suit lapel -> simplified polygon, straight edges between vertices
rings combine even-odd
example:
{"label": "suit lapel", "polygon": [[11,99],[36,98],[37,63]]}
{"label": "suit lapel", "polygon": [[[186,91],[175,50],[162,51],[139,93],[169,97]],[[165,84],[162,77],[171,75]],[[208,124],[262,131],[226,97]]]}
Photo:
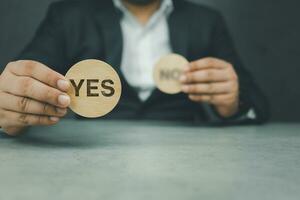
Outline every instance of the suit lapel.
{"label": "suit lapel", "polygon": [[116,72],[117,70],[119,74],[120,68],[123,45],[123,39],[121,31],[120,22],[121,15],[118,11],[113,5],[112,1],[105,1],[105,3],[101,3],[101,7],[99,7],[99,10],[95,12],[96,17],[97,21],[96,21],[100,28],[101,32],[103,35],[104,49],[106,62],[107,62],[116,68]]}
{"label": "suit lapel", "polygon": [[[174,6],[174,10],[171,14],[168,19],[169,34],[171,46],[172,51],[185,57],[187,57],[188,53],[188,28],[187,17],[185,16],[186,12],[184,10],[184,3],[180,0],[173,0]],[[152,93],[148,100],[147,99],[146,104],[150,104],[159,98],[167,95],[157,90],[159,89],[155,89]]]}
{"label": "suit lapel", "polygon": [[137,100],[138,98],[136,91],[129,85],[120,69],[122,59],[123,47],[123,37],[121,28],[120,21],[122,17],[122,13],[120,10],[116,9],[111,0],[106,0],[105,3],[101,3],[102,7],[104,4],[104,8],[99,8],[99,12],[96,12],[96,16],[97,22],[100,27],[102,31],[104,44],[105,60],[108,63],[113,66],[119,75],[122,83],[122,87],[124,92],[126,96],[130,96]]}
{"label": "suit lapel", "polygon": [[169,29],[170,41],[173,52],[181,55],[185,57],[187,57],[188,43],[188,22],[187,20],[186,13],[184,10],[184,3],[180,0],[173,0],[174,6],[174,10],[169,17],[168,21]]}
{"label": "suit lapel", "polygon": [[[104,44],[105,57],[106,61],[113,66],[120,76],[122,83],[123,88],[125,89],[126,95],[132,96],[135,100],[139,100],[138,97],[137,92],[129,85],[120,69],[122,57],[123,49],[123,39],[121,27],[120,22],[122,15],[121,11],[115,8],[111,0],[106,0],[100,4],[105,8],[98,7],[99,11],[96,10],[95,14],[96,16],[97,22],[100,27],[102,31]],[[174,6],[174,10],[171,14],[168,19],[169,34],[172,51],[185,57],[187,57],[188,37],[188,22],[187,24],[184,8],[184,4],[182,0],[173,0]],[[166,95],[161,92],[156,88],[151,95],[145,103],[145,106],[149,104],[159,98]]]}

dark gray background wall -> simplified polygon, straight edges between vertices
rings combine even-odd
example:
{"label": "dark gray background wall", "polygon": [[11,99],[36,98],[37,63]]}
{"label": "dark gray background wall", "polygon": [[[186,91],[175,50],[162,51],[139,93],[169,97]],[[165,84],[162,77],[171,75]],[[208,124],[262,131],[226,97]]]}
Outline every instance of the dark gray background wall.
{"label": "dark gray background wall", "polygon": [[[299,115],[300,111],[299,101],[300,99],[300,61],[299,63],[300,52],[299,48],[300,42],[300,14],[299,10],[300,6],[300,1],[294,0],[194,0],[195,2],[209,5],[218,9],[222,12],[225,17],[241,56],[246,66],[253,74],[259,84],[269,98],[271,103],[272,121],[300,121]],[[7,62],[14,58],[18,53],[30,39],[34,33],[38,25],[44,16],[48,5],[55,0],[0,0],[0,69],[4,67]]]}

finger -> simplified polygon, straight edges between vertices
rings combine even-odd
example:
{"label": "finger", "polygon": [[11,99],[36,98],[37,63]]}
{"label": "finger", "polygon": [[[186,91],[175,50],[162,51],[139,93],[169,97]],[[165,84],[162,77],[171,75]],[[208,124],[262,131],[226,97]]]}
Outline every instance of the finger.
{"label": "finger", "polygon": [[232,99],[232,95],[230,94],[224,94],[222,95],[189,95],[189,99],[191,99],[193,101],[201,103],[207,103],[215,105],[226,105],[227,102]]}
{"label": "finger", "polygon": [[3,130],[7,135],[12,136],[17,136],[21,134],[21,131],[26,127],[3,127]]}
{"label": "finger", "polygon": [[3,86],[3,88],[4,92],[11,93],[18,96],[27,97],[41,102],[46,103],[62,108],[66,108],[70,103],[70,97],[66,94],[57,89],[51,87],[30,77],[22,76],[24,77],[15,77],[15,83],[8,85]]}
{"label": "finger", "polygon": [[2,114],[0,115],[4,116],[1,121],[1,124],[5,127],[23,127],[41,125],[53,125],[57,123],[60,119],[61,118],[56,117],[52,117],[40,115],[36,115],[20,113],[6,110],[1,110]]}
{"label": "finger", "polygon": [[53,116],[62,117],[66,114],[67,110],[68,109],[64,109],[53,106],[49,104],[43,103],[40,102],[29,98],[17,96],[8,93],[2,92],[0,94],[1,107],[4,109],[17,112],[24,113],[42,115]]}
{"label": "finger", "polygon": [[231,64],[223,60],[215,58],[204,58],[190,63],[188,71],[193,71],[205,69],[211,68],[222,69],[226,68],[231,67]]}
{"label": "finger", "polygon": [[194,83],[216,82],[220,82],[230,80],[231,77],[229,71],[228,74],[226,70],[212,69],[203,69],[205,70],[200,70],[186,73],[184,74],[180,77],[180,81],[183,83]]}
{"label": "finger", "polygon": [[218,83],[204,83],[192,84],[184,85],[182,86],[182,90],[184,93],[191,94],[223,94],[230,93],[234,91],[235,91],[235,87],[233,83],[231,82],[220,82]]}
{"label": "finger", "polygon": [[69,83],[64,76],[56,72],[45,65],[41,63],[34,61],[25,60],[21,60],[19,61],[13,62],[9,65],[9,69],[11,73],[15,74],[17,76],[26,76],[31,77],[50,86],[58,89],[63,91],[67,91],[69,87]]}

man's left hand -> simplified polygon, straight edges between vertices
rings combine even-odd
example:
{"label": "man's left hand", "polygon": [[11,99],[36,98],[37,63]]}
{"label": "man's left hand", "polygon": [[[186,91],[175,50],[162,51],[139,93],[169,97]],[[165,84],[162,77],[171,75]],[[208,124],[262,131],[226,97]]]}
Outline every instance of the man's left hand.
{"label": "man's left hand", "polygon": [[190,99],[195,102],[202,103],[204,102],[213,105],[218,113],[225,118],[231,117],[237,113],[239,108],[239,84],[238,77],[232,65],[225,61],[219,59],[213,58],[204,58],[196,61],[191,62],[180,79],[183,84],[182,89],[183,92],[188,94]]}

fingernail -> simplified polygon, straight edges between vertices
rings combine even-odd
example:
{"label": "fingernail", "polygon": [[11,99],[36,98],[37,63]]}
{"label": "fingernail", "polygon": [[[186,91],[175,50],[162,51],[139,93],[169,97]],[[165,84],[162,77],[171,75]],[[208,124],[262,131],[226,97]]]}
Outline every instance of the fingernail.
{"label": "fingernail", "polygon": [[61,118],[55,117],[50,117],[50,120],[54,122],[58,122],[60,119]]}
{"label": "fingernail", "polygon": [[179,80],[182,82],[185,82],[187,79],[188,78],[184,75],[182,75]]}
{"label": "fingernail", "polygon": [[64,94],[60,95],[59,94],[58,100],[59,104],[63,106],[68,106],[70,103],[70,97]]}
{"label": "fingernail", "polygon": [[60,108],[56,108],[56,112],[59,114],[65,114],[67,110],[65,109]]}
{"label": "fingernail", "polygon": [[183,69],[184,73],[185,72],[189,71],[190,67],[189,68],[189,64],[187,65],[185,65]]}
{"label": "fingernail", "polygon": [[57,85],[59,89],[63,91],[67,91],[68,90],[70,85],[68,81],[64,80],[60,79],[62,80],[58,80]]}

